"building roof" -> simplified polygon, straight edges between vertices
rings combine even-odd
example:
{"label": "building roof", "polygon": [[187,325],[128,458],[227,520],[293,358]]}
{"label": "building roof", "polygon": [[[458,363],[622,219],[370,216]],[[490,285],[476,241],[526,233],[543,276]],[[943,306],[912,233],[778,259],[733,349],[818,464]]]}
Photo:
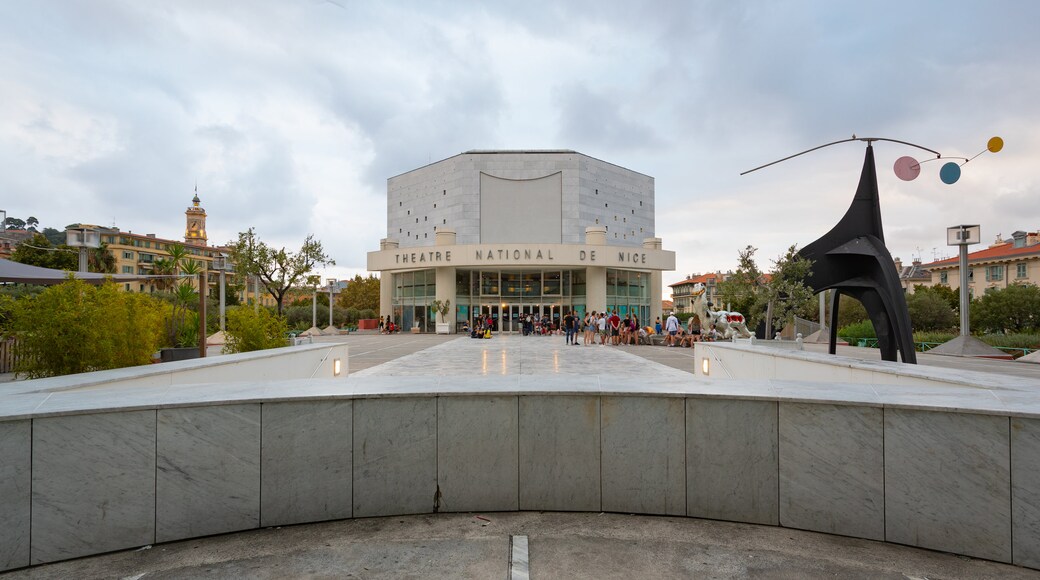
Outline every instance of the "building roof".
{"label": "building roof", "polygon": [[[62,270],[39,267],[20,263],[0,258],[0,282],[9,283],[19,283],[39,285],[52,285],[64,282],[70,273]],[[90,284],[100,284],[109,279],[120,282],[154,279],[168,277],[160,275],[133,275],[71,272],[73,276]]]}
{"label": "building roof", "polygon": [[669,287],[674,287],[682,285],[701,283],[705,284],[711,279],[718,279],[721,274],[715,273],[706,274],[695,276],[682,281],[671,284],[669,284]]}
{"label": "building roof", "polygon": [[[1015,248],[1013,242],[1008,242],[968,254],[968,262],[997,261],[1029,256],[1040,255],[1040,244]],[[954,267],[959,264],[959,257],[955,257],[938,261],[923,265],[922,268],[937,268]]]}
{"label": "building roof", "polygon": [[473,149],[412,169],[393,176],[387,179],[394,179],[403,175],[458,157],[466,155],[513,154],[553,154],[578,155],[617,167],[633,173],[641,175],[652,179],[652,177],[645,174],[614,163],[597,158],[574,150],[566,149],[513,149],[491,150]]}

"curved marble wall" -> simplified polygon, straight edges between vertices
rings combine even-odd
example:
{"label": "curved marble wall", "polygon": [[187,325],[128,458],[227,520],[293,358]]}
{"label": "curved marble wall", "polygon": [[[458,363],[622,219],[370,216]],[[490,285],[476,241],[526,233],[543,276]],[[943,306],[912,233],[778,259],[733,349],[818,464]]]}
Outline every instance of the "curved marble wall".
{"label": "curved marble wall", "polygon": [[544,393],[534,376],[484,383],[478,393],[440,380],[399,378],[385,384],[376,379],[295,383],[278,386],[293,396],[272,397],[263,388],[238,390],[219,402],[206,384],[169,401],[81,412],[8,414],[0,423],[0,570],[187,538],[272,526],[356,517],[443,512],[539,510],[600,511],[697,517],[782,526],[899,543],[1040,568],[1040,418],[886,403],[883,398],[840,401],[840,392],[784,394],[777,382],[747,381],[738,388],[721,383],[663,385],[654,394],[604,380],[586,381],[567,393]]}

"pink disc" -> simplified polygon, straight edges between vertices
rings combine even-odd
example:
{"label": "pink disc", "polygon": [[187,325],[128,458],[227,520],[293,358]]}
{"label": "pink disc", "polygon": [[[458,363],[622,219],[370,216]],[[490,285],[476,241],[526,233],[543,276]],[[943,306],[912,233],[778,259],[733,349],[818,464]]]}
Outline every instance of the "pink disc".
{"label": "pink disc", "polygon": [[911,181],[917,178],[920,173],[920,165],[918,161],[912,157],[908,156],[903,156],[896,160],[894,166],[894,171],[897,177],[905,181]]}

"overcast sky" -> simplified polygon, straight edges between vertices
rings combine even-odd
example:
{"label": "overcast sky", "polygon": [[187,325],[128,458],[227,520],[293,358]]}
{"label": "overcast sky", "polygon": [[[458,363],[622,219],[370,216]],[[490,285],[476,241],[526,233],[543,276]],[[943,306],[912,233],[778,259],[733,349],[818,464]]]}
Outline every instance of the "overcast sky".
{"label": "overcast sky", "polygon": [[386,178],[471,149],[572,149],[656,178],[656,234],[677,257],[677,272],[665,273],[665,286],[694,273],[735,268],[739,249],[752,244],[763,270],[792,243],[803,247],[829,230],[848,209],[863,162],[863,143],[842,144],[741,177],[740,172],[814,146],[855,135],[887,137],[917,143],[948,156],[973,157],[997,134],[1006,148],[970,161],[954,186],[939,182],[940,161],[925,163],[917,181],[901,182],[891,168],[903,154],[928,159],[929,153],[889,142],[875,145],[886,243],[904,261],[956,255],[945,243],[946,226],[981,223],[984,242],[1017,230],[1040,230],[1037,166],[1040,161],[1040,2],[675,1],[671,2],[354,2],[349,0],[207,1],[58,1],[0,2],[0,210],[59,229],[78,221],[178,239],[195,184],[207,212],[210,243],[220,245],[251,226],[270,244],[296,249],[313,232],[338,264],[324,274],[339,277],[365,272],[366,256],[386,234]]}

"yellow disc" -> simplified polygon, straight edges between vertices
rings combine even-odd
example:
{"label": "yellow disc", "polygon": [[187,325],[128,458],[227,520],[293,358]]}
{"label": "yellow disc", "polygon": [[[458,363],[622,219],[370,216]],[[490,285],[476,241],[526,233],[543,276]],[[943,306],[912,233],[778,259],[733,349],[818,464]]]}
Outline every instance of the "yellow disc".
{"label": "yellow disc", "polygon": [[994,136],[988,141],[987,148],[989,151],[995,153],[1000,151],[1003,147],[1003,140],[998,136]]}

